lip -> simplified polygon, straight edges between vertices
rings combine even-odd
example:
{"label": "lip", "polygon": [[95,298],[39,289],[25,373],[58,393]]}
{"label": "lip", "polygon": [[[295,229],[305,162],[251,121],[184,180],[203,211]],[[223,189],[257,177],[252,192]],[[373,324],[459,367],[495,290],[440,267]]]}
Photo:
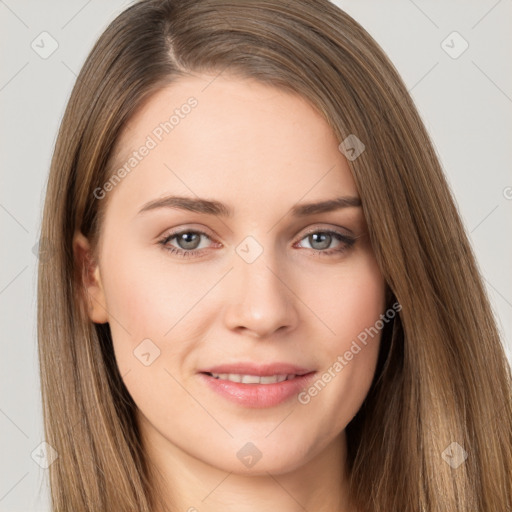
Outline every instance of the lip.
{"label": "lip", "polygon": [[[317,372],[306,368],[284,363],[278,363],[267,365],[260,365],[252,363],[237,363],[217,366],[202,370],[197,374],[202,382],[212,390],[229,401],[238,405],[249,408],[267,408],[276,406],[287,401],[307,387]],[[292,374],[296,375],[293,379],[271,384],[247,384],[218,379],[208,374],[211,373],[219,374],[226,373],[262,376]]]}

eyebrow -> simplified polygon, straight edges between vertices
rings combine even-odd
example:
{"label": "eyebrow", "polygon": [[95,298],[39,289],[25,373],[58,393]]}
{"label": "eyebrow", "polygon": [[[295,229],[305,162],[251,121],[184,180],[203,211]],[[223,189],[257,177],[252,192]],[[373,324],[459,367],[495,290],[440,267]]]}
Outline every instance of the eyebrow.
{"label": "eyebrow", "polygon": [[[225,204],[215,200],[211,200],[181,196],[165,196],[148,202],[141,208],[137,215],[141,214],[145,212],[161,208],[167,208],[180,209],[200,213],[223,217],[233,217],[233,210]],[[319,202],[299,204],[292,207],[290,211],[292,216],[301,217],[352,207],[361,207],[361,201],[359,197],[349,196],[344,196]]]}

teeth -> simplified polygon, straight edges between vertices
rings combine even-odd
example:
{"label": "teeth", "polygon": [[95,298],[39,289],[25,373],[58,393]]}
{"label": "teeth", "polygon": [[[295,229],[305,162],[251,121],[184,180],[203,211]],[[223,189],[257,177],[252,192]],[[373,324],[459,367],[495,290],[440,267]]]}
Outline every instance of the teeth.
{"label": "teeth", "polygon": [[286,380],[290,380],[294,378],[295,374],[282,375],[264,376],[245,375],[237,374],[219,374],[211,373],[212,377],[222,380],[226,380],[239,383],[248,384],[271,384],[278,383],[282,382]]}
{"label": "teeth", "polygon": [[257,376],[247,375],[243,375],[241,378],[241,383],[246,384],[256,384],[260,383],[260,380],[261,378]]}

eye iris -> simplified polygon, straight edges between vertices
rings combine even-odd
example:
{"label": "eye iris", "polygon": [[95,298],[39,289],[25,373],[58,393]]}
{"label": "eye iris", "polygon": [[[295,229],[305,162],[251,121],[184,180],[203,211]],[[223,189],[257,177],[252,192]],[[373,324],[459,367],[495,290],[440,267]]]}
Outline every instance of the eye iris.
{"label": "eye iris", "polygon": [[196,233],[188,232],[177,235],[177,241],[181,249],[192,249],[192,250],[197,248],[200,242],[200,235]]}
{"label": "eye iris", "polygon": [[[329,247],[331,243],[332,237],[333,236],[327,233],[315,233],[311,235],[309,235],[309,239],[311,246],[315,249],[325,249]],[[320,246],[315,246],[314,243],[320,242]]]}

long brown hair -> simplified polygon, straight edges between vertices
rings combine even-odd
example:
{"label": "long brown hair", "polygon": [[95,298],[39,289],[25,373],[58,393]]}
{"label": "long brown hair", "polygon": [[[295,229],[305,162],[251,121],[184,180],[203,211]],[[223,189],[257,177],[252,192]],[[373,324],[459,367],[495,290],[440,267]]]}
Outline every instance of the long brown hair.
{"label": "long brown hair", "polygon": [[[512,510],[512,382],[511,373],[477,265],[436,153],[404,83],[380,47],[356,21],[327,0],[142,0],[127,8],[104,31],[88,57],[76,81],[60,127],[50,171],[40,237],[52,256],[40,259],[38,289],[38,337],[46,441],[60,454],[49,470],[53,511],[155,510],[156,498],[134,416],[135,405],[125,387],[115,362],[108,324],[94,324],[88,319],[82,298],[80,274],[73,256],[72,237],[78,229],[94,243],[98,240],[106,200],[99,201],[93,193],[113,173],[108,164],[121,131],[138,107],[156,91],[188,73],[221,73],[250,78],[300,94],[323,114],[340,142],[354,134],[366,149],[349,163],[360,195],[375,255],[388,287],[390,304],[398,300],[402,309],[382,335],[378,365],[372,385],[362,407],[346,428],[351,495],[358,510],[366,512],[413,511],[438,512]],[[455,453],[463,454],[462,463],[450,464]]]}

